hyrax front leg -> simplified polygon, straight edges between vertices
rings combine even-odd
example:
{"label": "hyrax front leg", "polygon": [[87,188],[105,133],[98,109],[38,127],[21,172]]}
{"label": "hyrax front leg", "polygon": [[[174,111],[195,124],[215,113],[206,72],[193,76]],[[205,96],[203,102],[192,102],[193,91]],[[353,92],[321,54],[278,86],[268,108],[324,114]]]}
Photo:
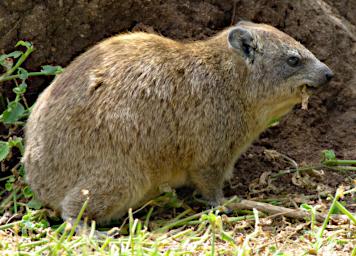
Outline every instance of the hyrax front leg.
{"label": "hyrax front leg", "polygon": [[224,199],[223,191],[224,177],[224,172],[220,169],[214,167],[209,168],[201,170],[191,173],[191,178],[192,182],[198,190],[211,206],[216,206],[222,203]]}

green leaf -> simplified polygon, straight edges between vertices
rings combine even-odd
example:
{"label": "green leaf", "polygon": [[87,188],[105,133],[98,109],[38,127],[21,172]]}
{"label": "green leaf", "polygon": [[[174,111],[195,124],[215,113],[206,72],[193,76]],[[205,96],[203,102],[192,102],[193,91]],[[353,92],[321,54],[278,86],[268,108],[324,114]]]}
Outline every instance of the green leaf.
{"label": "green leaf", "polygon": [[46,66],[42,66],[41,72],[45,75],[55,75],[60,73],[63,72],[63,68],[61,66],[57,66],[45,65]]}
{"label": "green leaf", "polygon": [[236,243],[232,236],[226,232],[222,231],[221,232],[221,239],[224,241],[229,242],[233,244],[237,244]]}
{"label": "green leaf", "polygon": [[29,186],[25,186],[27,187],[24,187],[22,193],[23,191],[24,196],[27,198],[29,198],[33,196],[33,193]]}
{"label": "green leaf", "polygon": [[333,150],[325,150],[321,153],[323,154],[324,161],[332,160],[336,160],[336,156]]}
{"label": "green leaf", "polygon": [[21,118],[25,111],[25,109],[21,103],[15,101],[8,103],[8,107],[2,114],[2,121],[7,124],[9,124],[13,123],[17,121]]}
{"label": "green leaf", "polygon": [[273,254],[273,256],[286,256],[288,255],[283,252],[275,252],[277,253]]}
{"label": "green leaf", "polygon": [[8,54],[4,54],[0,56],[0,60],[3,60],[7,58],[16,58],[20,57],[23,53],[22,51],[16,51],[12,52]]}
{"label": "green leaf", "polygon": [[7,180],[7,182],[13,183],[14,181],[15,183],[15,178],[12,174]]}
{"label": "green leaf", "polygon": [[21,51],[15,51],[13,52],[12,52],[8,54],[4,54],[0,55],[0,63],[2,66],[3,61],[7,59],[8,58],[15,58],[15,59],[21,56],[24,53]]}
{"label": "green leaf", "polygon": [[19,168],[19,173],[21,177],[24,177],[25,175],[25,169],[23,164],[21,164]]}
{"label": "green leaf", "polygon": [[9,52],[8,57],[10,57],[15,58],[15,59],[21,56],[23,53],[22,51],[15,51],[10,53]]}
{"label": "green leaf", "polygon": [[39,210],[41,207],[42,209],[42,204],[39,202],[41,201],[39,201],[34,198],[31,199],[33,200],[29,200],[31,201],[27,203],[28,207],[32,209]]}
{"label": "green leaf", "polygon": [[24,147],[22,142],[22,138],[20,137],[16,137],[12,138],[12,139],[8,141],[10,148],[15,147],[17,147],[20,151],[23,156]]}
{"label": "green leaf", "polygon": [[334,207],[331,212],[331,214],[341,214],[342,213],[339,208],[335,207]]}
{"label": "green leaf", "polygon": [[10,151],[10,146],[9,148],[8,142],[0,141],[0,161],[2,161],[6,158]]}
{"label": "green leaf", "polygon": [[5,189],[8,191],[12,191],[13,187],[13,183],[9,182],[8,181],[5,185]]}
{"label": "green leaf", "polygon": [[43,219],[39,222],[38,222],[35,224],[36,228],[46,228],[50,226],[48,221],[47,221]]}
{"label": "green leaf", "polygon": [[18,69],[17,75],[18,73],[19,78],[22,80],[26,80],[28,77],[28,72],[24,69],[20,67]]}
{"label": "green leaf", "polygon": [[208,216],[207,214],[209,222],[214,223],[216,222],[217,218],[215,214],[211,212],[209,212]]}
{"label": "green leaf", "polygon": [[277,252],[277,247],[275,245],[271,245],[268,249],[269,249],[269,252],[273,253]]}
{"label": "green leaf", "polygon": [[310,211],[314,208],[313,207],[307,204],[304,203],[300,205],[300,208],[306,210],[306,211]]}
{"label": "green leaf", "polygon": [[29,49],[32,48],[33,48],[33,47],[32,43],[25,41],[20,40],[20,42],[19,40],[15,46],[16,47],[20,46],[24,46]]}
{"label": "green leaf", "polygon": [[30,213],[26,213],[28,214],[25,214],[22,218],[23,221],[30,221],[31,217]]}
{"label": "green leaf", "polygon": [[21,95],[25,93],[27,89],[27,85],[25,81],[21,81],[23,82],[18,86],[13,89],[13,92],[18,95]]}

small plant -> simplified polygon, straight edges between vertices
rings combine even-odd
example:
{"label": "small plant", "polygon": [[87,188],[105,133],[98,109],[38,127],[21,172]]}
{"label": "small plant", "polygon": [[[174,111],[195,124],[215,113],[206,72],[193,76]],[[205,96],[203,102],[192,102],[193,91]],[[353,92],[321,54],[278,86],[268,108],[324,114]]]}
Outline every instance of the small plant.
{"label": "small plant", "polygon": [[300,207],[306,210],[311,212],[311,226],[310,235],[316,240],[312,245],[312,251],[317,255],[323,245],[328,239],[323,238],[324,233],[329,222],[332,218],[332,214],[336,209],[340,212],[346,216],[353,225],[356,225],[356,216],[345,208],[338,200],[348,194],[352,194],[356,192],[356,188],[346,191],[341,187],[337,189],[334,197],[332,199],[332,203],[330,207],[323,223],[321,227],[315,230],[315,215],[316,211],[315,207],[304,204]]}
{"label": "small plant", "polygon": [[341,159],[337,159],[335,154],[333,150],[324,150],[322,153],[322,159],[321,163],[326,166],[327,166],[332,169],[341,170],[345,170],[356,171],[356,166],[352,166],[352,165],[356,165],[356,160],[350,160],[344,159],[346,160]]}
{"label": "small plant", "polygon": [[[31,108],[28,104],[24,96],[28,87],[27,81],[29,77],[38,76],[46,76],[59,74],[63,69],[59,66],[49,66],[51,65],[42,66],[41,70],[37,72],[29,72],[21,66],[34,50],[33,46],[30,42],[20,41],[16,44],[16,47],[24,47],[26,51],[17,50],[10,53],[0,55],[0,66],[4,72],[0,76],[0,84],[4,85],[4,81],[13,82],[14,86],[12,90],[15,99],[9,100],[0,94],[0,107],[3,111],[0,115],[0,123],[5,129],[6,134],[1,134],[0,145],[0,161],[6,161],[11,164],[7,165],[3,164],[3,171],[11,171],[11,175],[4,177],[0,177],[0,182],[5,182],[4,188],[1,188],[0,197],[2,200],[0,206],[0,215],[6,209],[12,208],[12,212],[17,213],[17,199],[24,198],[28,199],[32,197],[32,193],[29,187],[23,184],[24,168],[20,162],[20,158],[23,154],[24,148],[22,137],[22,129],[28,116],[31,112]],[[16,148],[18,153],[13,153]]]}

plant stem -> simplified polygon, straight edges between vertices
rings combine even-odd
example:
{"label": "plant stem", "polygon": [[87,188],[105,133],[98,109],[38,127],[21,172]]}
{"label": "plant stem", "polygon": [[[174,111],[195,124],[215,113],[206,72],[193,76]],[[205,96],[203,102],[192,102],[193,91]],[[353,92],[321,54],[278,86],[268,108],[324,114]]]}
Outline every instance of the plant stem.
{"label": "plant stem", "polygon": [[325,167],[332,170],[341,171],[356,171],[356,166],[345,166],[341,165],[337,166],[326,166],[325,164]]}
{"label": "plant stem", "polygon": [[[214,211],[220,208],[222,206],[218,206],[211,209],[207,210],[201,212],[187,217],[173,222],[170,222],[166,225],[162,227],[155,230],[153,231],[156,232],[163,232],[167,230],[177,226],[186,225],[188,222],[200,217],[204,214]],[[237,197],[232,197],[232,198],[224,203],[223,206],[227,205],[227,206],[238,199]]]}
{"label": "plant stem", "polygon": [[[215,239],[216,241],[215,236],[215,229],[212,225],[212,231],[211,246],[211,256],[214,256],[215,254]],[[212,223],[213,225],[216,223]]]}
{"label": "plant stem", "polygon": [[314,169],[319,169],[323,168],[323,165],[317,165],[315,166],[309,166],[298,168],[294,168],[282,170],[275,174],[271,175],[272,178],[276,178],[283,175],[291,173],[298,171],[306,171]]}
{"label": "plant stem", "polygon": [[336,203],[335,204],[338,209],[344,214],[355,224],[356,224],[356,217],[343,206],[340,202],[336,201]]}
{"label": "plant stem", "polygon": [[356,160],[342,160],[337,159],[333,160],[326,160],[322,162],[324,163],[322,164],[331,166],[340,165],[356,165]]}
{"label": "plant stem", "polygon": [[33,248],[37,246],[39,246],[47,243],[50,241],[47,239],[41,239],[43,240],[28,243],[26,244],[21,244],[18,246],[22,249],[23,249],[27,247]]}
{"label": "plant stem", "polygon": [[146,218],[144,223],[144,227],[147,227],[148,228],[150,218],[154,209],[154,206],[151,206],[146,216]]}
{"label": "plant stem", "polygon": [[[19,75],[15,74],[17,75],[4,76],[6,75],[1,76],[0,78],[0,82],[2,82],[14,79],[19,78]],[[47,75],[46,73],[39,71],[35,72],[30,72],[28,73],[28,77],[39,76],[43,75]]]}
{"label": "plant stem", "polygon": [[8,197],[1,202],[0,207],[0,211],[3,210],[3,209],[6,205],[7,204],[14,198],[14,194],[16,195],[19,190],[19,188],[15,188],[17,189],[14,189]]}
{"label": "plant stem", "polygon": [[23,222],[22,219],[21,221],[17,221],[6,224],[0,226],[0,230],[4,230],[14,227],[14,226],[19,224]]}
{"label": "plant stem", "polygon": [[3,181],[9,179],[11,177],[13,177],[13,175],[11,175],[4,177],[0,178],[0,181]]}
{"label": "plant stem", "polygon": [[89,198],[83,203],[83,205],[77,217],[69,234],[67,238],[67,241],[71,241],[70,240],[74,234],[77,228],[80,223],[80,222],[85,210],[86,209],[88,204]]}
{"label": "plant stem", "polygon": [[321,239],[328,223],[330,219],[331,214],[333,211],[340,196],[341,195],[340,190],[341,189],[337,189],[335,196],[327,214],[327,215],[323,223],[323,224],[318,233],[318,238],[320,238]]}
{"label": "plant stem", "polygon": [[356,256],[356,246],[355,246],[352,251],[351,256]]}

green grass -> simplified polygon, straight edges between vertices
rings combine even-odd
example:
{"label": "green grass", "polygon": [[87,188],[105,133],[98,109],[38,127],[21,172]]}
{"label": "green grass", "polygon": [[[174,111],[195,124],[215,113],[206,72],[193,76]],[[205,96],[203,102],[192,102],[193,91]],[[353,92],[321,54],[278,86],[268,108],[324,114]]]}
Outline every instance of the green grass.
{"label": "green grass", "polygon": [[[49,226],[48,222],[44,220],[42,210],[33,210],[27,209],[27,213],[19,220],[0,226],[0,249],[4,255],[43,255],[63,255],[181,255],[294,255],[322,254],[326,252],[332,252],[332,255],[351,255],[351,251],[356,243],[356,227],[355,216],[348,211],[338,205],[338,198],[356,192],[355,188],[348,191],[338,190],[329,209],[328,215],[323,224],[318,223],[312,218],[303,222],[290,223],[286,219],[284,224],[278,223],[269,223],[269,217],[255,210],[249,215],[238,216],[234,213],[229,216],[223,213],[224,206],[192,214],[193,210],[179,214],[173,219],[158,219],[156,215],[153,221],[146,221],[149,213],[136,219],[130,210],[128,214],[128,222],[119,229],[108,230],[108,234],[117,232],[114,237],[106,236],[95,231],[95,221],[75,235],[75,227],[63,222],[58,226]],[[330,219],[331,213],[337,208],[349,218],[345,223],[331,224]],[[278,230],[273,234],[268,230],[274,227],[273,225],[278,225]],[[153,200],[150,205],[155,205]]]}
{"label": "green grass", "polygon": [[[126,218],[110,229],[104,229],[105,233],[98,233],[95,223],[84,219],[84,229],[76,229],[87,204],[84,204],[81,212],[73,225],[61,221],[54,212],[41,206],[34,198],[31,190],[24,181],[25,171],[20,161],[23,151],[22,130],[31,109],[24,96],[27,89],[29,77],[55,75],[62,71],[61,67],[43,66],[39,72],[29,72],[21,66],[34,50],[32,44],[20,41],[17,45],[25,50],[0,55],[0,64],[5,72],[0,77],[0,85],[13,85],[13,94],[10,100],[0,94],[0,122],[7,134],[1,134],[0,147],[1,172],[0,177],[0,255],[242,255],[349,255],[356,256],[356,215],[348,209],[355,209],[355,182],[356,160],[337,159],[332,149],[323,152],[321,162],[315,165],[299,167],[294,161],[284,155],[293,167],[286,170],[276,170],[269,178],[275,180],[286,174],[299,175],[315,170],[321,170],[343,172],[348,178],[348,184],[337,189],[334,196],[330,195],[326,199],[321,191],[315,191],[309,203],[294,203],[307,212],[309,217],[301,221],[277,215],[269,216],[265,213],[255,210],[238,210],[226,211],[237,198],[231,198],[222,206],[207,210],[194,198],[179,198],[173,191],[149,202],[141,208],[134,211],[130,210]],[[276,196],[260,198],[259,201],[281,206],[285,205],[292,200],[292,195],[284,195]],[[326,218],[322,223],[316,221],[316,213],[325,214]],[[336,213],[339,217],[337,221],[333,220]]]}

